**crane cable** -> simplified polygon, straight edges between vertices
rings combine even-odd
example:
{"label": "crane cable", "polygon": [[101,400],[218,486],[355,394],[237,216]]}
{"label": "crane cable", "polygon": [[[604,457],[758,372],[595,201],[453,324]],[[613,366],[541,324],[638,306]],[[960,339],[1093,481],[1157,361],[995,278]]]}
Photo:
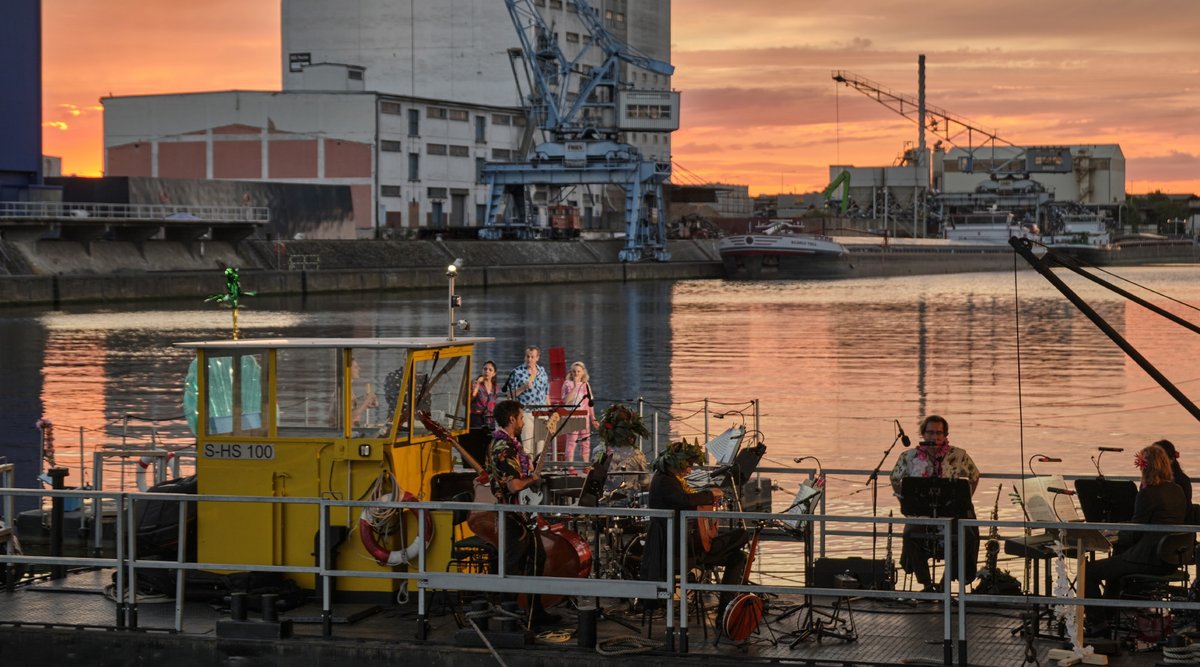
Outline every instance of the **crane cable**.
{"label": "crane cable", "polygon": [[[1024,435],[1021,339],[1018,254],[1013,252],[1014,317],[1016,356],[1016,372],[1019,450],[1019,462],[1025,462]],[[1037,649],[1034,644],[1039,623],[1037,607],[1029,600],[1029,561],[1026,557],[1024,582],[1026,590],[1026,603],[1024,636],[1025,650],[1022,665],[1032,664],[1040,666]],[[1027,538],[1030,533],[1028,513],[1022,510],[1023,533]],[[1020,493],[1023,508],[1026,497],[1025,478],[1023,469],[1020,481],[1021,488]],[[1025,464],[1019,463],[1021,469]]]}

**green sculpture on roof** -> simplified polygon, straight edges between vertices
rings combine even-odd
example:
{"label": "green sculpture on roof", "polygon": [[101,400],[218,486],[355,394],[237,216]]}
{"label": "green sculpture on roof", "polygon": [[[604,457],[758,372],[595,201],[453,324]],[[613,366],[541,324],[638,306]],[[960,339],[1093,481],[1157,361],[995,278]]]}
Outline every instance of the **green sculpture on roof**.
{"label": "green sculpture on roof", "polygon": [[243,291],[240,287],[239,269],[232,267],[224,268],[224,273],[226,280],[226,293],[213,295],[207,298],[205,302],[214,302],[223,303],[231,307],[233,328],[232,337],[235,341],[239,338],[238,319],[238,313],[240,306],[240,297],[245,296],[256,296],[254,291]]}

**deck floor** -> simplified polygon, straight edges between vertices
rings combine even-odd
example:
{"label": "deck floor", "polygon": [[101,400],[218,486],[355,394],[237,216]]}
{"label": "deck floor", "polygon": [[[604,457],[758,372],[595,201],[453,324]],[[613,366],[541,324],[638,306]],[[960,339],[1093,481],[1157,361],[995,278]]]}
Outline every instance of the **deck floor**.
{"label": "deck floor", "polygon": [[[849,642],[830,637],[796,641],[807,611],[797,599],[769,599],[765,623],[757,634],[741,644],[724,639],[715,643],[711,626],[706,637],[693,616],[686,656],[668,654],[662,646],[664,625],[661,612],[653,620],[651,635],[658,647],[641,647],[648,634],[643,614],[631,612],[621,600],[601,600],[605,615],[625,621],[632,629],[602,616],[597,629],[599,645],[612,651],[639,649],[659,657],[658,663],[682,659],[731,664],[735,662],[855,665],[943,664],[943,620],[940,603],[859,598],[850,601],[858,640]],[[63,580],[41,583],[0,594],[0,623],[9,626],[0,635],[21,631],[21,627],[69,626],[111,629],[116,626],[116,605],[103,594],[112,577],[111,569],[72,574]],[[365,642],[416,643],[416,605],[412,602],[387,606],[360,604],[336,605],[332,642],[351,644]],[[1026,641],[1011,631],[1021,623],[1019,609],[975,607],[968,612],[968,664],[1008,667],[1024,664]],[[512,665],[514,653],[528,658],[544,651],[568,652],[567,660],[589,663],[600,661],[601,653],[579,647],[574,637],[577,614],[568,604],[554,610],[562,616],[561,632],[542,634],[533,644],[517,649],[503,649],[504,660]],[[456,635],[473,633],[469,628],[462,632],[447,600],[431,595],[429,599],[430,633],[420,644],[438,651],[461,651]],[[215,624],[229,613],[206,602],[187,602],[184,609],[183,636],[216,637]],[[171,631],[174,627],[175,601],[138,602],[138,629],[144,631]],[[320,605],[308,604],[280,615],[294,620],[296,637],[321,638]],[[1136,667],[1162,664],[1161,650],[1109,656],[1109,665]],[[1049,665],[1047,650],[1061,646],[1058,642],[1038,638],[1032,643],[1041,665]],[[833,599],[818,599],[816,608],[830,612]],[[957,637],[952,643],[953,664],[959,664]],[[957,631],[957,617],[951,627]]]}

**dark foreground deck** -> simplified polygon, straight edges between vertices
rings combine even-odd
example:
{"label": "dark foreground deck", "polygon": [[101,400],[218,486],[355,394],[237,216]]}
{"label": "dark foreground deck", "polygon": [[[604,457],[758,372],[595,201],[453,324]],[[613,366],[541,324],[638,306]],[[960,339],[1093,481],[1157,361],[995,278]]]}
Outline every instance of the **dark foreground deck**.
{"label": "dark foreground deck", "polygon": [[[577,613],[566,605],[555,610],[562,615],[562,629],[530,638],[531,643],[503,646],[520,636],[489,634],[496,652],[481,646],[472,628],[461,630],[447,598],[431,595],[429,637],[417,640],[416,602],[386,606],[350,604],[336,606],[332,637],[323,637],[319,605],[310,604],[279,615],[294,622],[291,638],[236,639],[217,635],[217,621],[229,618],[227,608],[204,602],[186,602],[182,633],[174,632],[175,601],[139,602],[137,630],[117,630],[116,605],[103,595],[111,570],[86,572],[0,594],[0,652],[6,664],[161,665],[180,667],[219,665],[354,665],[461,665],[558,666],[625,662],[638,665],[713,664],[904,665],[945,663],[941,603],[858,599],[851,602],[858,640],[849,642],[830,637],[796,642],[798,630],[806,614],[795,599],[771,598],[761,633],[740,644],[724,640],[716,643],[710,626],[707,639],[693,617],[687,653],[666,651],[661,611],[654,621],[650,641],[642,614],[629,612],[621,601],[601,600],[605,612],[633,627],[602,617],[597,625],[598,649],[584,649],[576,640]],[[960,660],[957,637],[953,642],[953,663],[1010,667],[1025,663],[1027,644],[1022,636],[1011,631],[1020,624],[1020,609],[976,607],[968,616],[968,660]],[[1163,664],[1161,651],[1109,656],[1111,666],[1144,666]],[[1041,665],[1051,665],[1046,653],[1060,643],[1039,638],[1031,644]],[[818,609],[831,610],[832,599],[818,600]]]}

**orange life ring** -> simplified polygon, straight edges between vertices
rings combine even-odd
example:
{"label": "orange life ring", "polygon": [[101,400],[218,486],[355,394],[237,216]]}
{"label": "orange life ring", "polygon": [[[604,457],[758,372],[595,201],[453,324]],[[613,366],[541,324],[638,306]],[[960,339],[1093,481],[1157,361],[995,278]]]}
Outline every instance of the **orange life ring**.
{"label": "orange life ring", "polygon": [[[416,560],[420,551],[420,538],[419,531],[405,549],[390,551],[380,544],[370,517],[369,508],[364,508],[360,514],[359,530],[360,538],[367,552],[381,565],[393,566],[406,565]],[[433,539],[434,531],[434,525],[431,511],[424,511],[425,533],[425,545],[426,549]],[[407,491],[397,490],[401,497],[400,502],[419,502],[418,498]],[[383,502],[391,502],[394,492],[379,499]]]}

